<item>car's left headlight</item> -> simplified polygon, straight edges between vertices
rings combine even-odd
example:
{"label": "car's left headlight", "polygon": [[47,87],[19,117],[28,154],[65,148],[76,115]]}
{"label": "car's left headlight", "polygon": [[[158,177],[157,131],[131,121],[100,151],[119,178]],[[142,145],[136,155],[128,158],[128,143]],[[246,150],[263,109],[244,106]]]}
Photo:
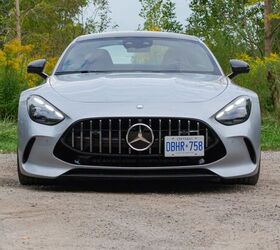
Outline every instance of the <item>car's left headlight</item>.
{"label": "car's left headlight", "polygon": [[239,124],[244,122],[249,118],[251,110],[251,101],[249,97],[247,96],[240,96],[234,100],[226,106],[216,114],[216,120],[221,123],[225,125],[234,125]]}
{"label": "car's left headlight", "polygon": [[27,106],[29,115],[32,120],[38,123],[46,125],[55,125],[61,122],[65,118],[62,112],[58,110],[58,109],[41,97],[36,95],[34,95],[27,99]]}

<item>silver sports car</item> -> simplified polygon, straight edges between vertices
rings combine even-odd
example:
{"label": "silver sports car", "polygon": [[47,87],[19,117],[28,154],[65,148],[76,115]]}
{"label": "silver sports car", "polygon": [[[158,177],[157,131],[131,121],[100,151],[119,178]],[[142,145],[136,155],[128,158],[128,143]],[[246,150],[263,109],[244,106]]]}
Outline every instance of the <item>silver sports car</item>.
{"label": "silver sports car", "polygon": [[249,72],[249,66],[244,61],[230,60],[232,73],[226,76],[213,55],[203,42],[196,37],[169,33],[151,32],[116,32],[82,36],[74,40],[64,52],[50,77],[44,73],[45,59],[37,60],[28,65],[28,72],[38,74],[45,79],[43,85],[22,92],[19,103],[18,128],[18,174],[20,183],[26,185],[63,177],[126,178],[191,178],[212,179],[254,185],[258,182],[260,167],[260,110],[258,96],[253,92],[235,85],[231,80],[236,75]]}

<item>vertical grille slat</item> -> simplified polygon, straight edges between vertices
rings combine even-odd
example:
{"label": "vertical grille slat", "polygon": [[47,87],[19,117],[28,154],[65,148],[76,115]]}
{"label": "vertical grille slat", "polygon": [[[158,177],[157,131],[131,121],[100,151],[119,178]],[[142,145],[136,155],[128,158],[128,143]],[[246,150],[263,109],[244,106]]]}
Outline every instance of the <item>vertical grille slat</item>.
{"label": "vertical grille slat", "polygon": [[205,138],[205,148],[209,147],[208,146],[208,139],[209,141],[208,134],[208,128],[206,128],[206,132],[205,135],[206,133]]}
{"label": "vertical grille slat", "polygon": [[102,120],[99,120],[99,153],[102,153]]}
{"label": "vertical grille slat", "polygon": [[92,154],[93,150],[93,139],[92,135],[93,131],[93,122],[94,121],[90,120],[90,151]]}
{"label": "vertical grille slat", "polygon": [[80,150],[83,151],[83,124],[84,126],[83,122],[81,122],[80,127]]}
{"label": "vertical grille slat", "polygon": [[[149,119],[149,127],[152,128],[152,121],[153,120]],[[149,149],[149,153],[151,156],[152,152],[152,147],[150,147]]]}
{"label": "vertical grille slat", "polygon": [[113,153],[112,152],[112,121],[113,120],[109,119],[109,154]]}
{"label": "vertical grille slat", "polygon": [[171,119],[169,119],[168,124],[168,133],[170,137],[172,133],[172,126]]}
{"label": "vertical grille slat", "polygon": [[[91,119],[80,121],[73,125],[66,134],[64,140],[69,146],[79,152],[102,155],[142,155],[159,156],[164,158],[164,136],[170,136],[203,135],[205,139],[205,150],[217,142],[216,136],[208,126],[202,122],[193,119],[175,118],[103,118]],[[136,123],[143,123],[151,127],[154,134],[154,144],[149,149],[139,152],[132,149],[129,146],[126,142],[126,135],[129,128]]]}
{"label": "vertical grille slat", "polygon": [[75,148],[75,130],[73,127],[72,129],[71,139],[72,143],[71,141],[72,148]]}
{"label": "vertical grille slat", "polygon": [[159,149],[158,153],[161,154],[161,144],[162,138],[161,140],[162,134],[162,129],[161,131],[162,123],[161,119],[159,119],[159,137],[158,142],[159,140],[159,146],[158,144]]}
{"label": "vertical grille slat", "polygon": [[[131,123],[131,119],[129,119],[128,130],[130,128],[132,124]],[[131,148],[129,146],[128,151],[130,155],[131,153]]]}
{"label": "vertical grille slat", "polygon": [[121,119],[117,120],[119,121],[118,138],[118,153],[121,154],[122,150],[121,151],[122,143],[122,129],[121,131],[122,127],[122,123]]}

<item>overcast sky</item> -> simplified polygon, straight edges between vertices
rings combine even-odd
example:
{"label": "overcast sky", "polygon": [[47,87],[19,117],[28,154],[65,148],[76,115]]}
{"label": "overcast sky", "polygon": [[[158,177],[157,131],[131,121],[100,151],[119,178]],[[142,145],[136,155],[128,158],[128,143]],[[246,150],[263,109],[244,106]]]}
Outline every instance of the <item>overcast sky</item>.
{"label": "overcast sky", "polygon": [[[118,24],[119,26],[117,30],[135,30],[137,29],[139,24],[143,24],[143,19],[139,17],[139,14],[141,7],[139,0],[109,0],[110,6],[112,13],[111,12],[112,21],[114,24]],[[177,17],[180,22],[184,24],[186,23],[186,18],[190,15],[190,11],[188,6],[190,1],[191,0],[174,0],[172,1],[176,3],[176,11]]]}

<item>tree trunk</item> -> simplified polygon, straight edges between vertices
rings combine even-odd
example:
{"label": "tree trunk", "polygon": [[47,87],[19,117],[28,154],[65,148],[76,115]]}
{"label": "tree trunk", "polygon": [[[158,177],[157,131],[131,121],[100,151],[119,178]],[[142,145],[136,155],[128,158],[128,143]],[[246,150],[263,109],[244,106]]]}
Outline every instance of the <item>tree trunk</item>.
{"label": "tree trunk", "polygon": [[15,0],[16,14],[16,38],[20,43],[21,41],[21,25],[20,10],[20,0]]}
{"label": "tree trunk", "polygon": [[264,23],[265,41],[265,56],[270,56],[270,55],[272,52],[272,39],[271,24],[271,20],[269,15],[272,13],[272,0],[265,0],[264,3]]}

